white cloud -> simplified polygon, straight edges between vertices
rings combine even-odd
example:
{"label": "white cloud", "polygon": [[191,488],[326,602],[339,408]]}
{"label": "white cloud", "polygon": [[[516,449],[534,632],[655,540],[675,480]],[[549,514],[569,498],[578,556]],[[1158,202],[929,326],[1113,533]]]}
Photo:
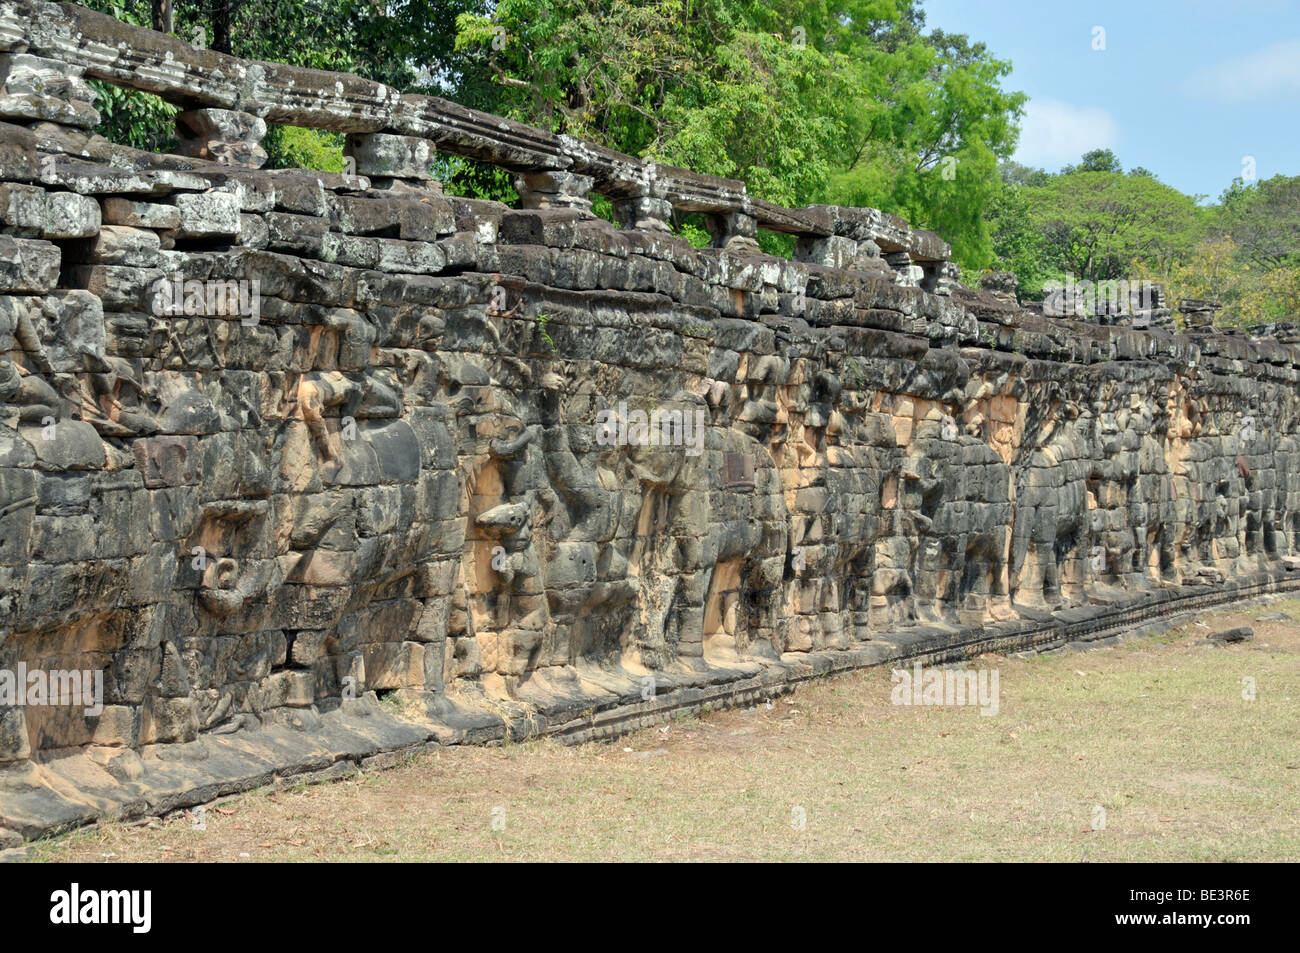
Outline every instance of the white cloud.
{"label": "white cloud", "polygon": [[1190,74],[1184,85],[1186,90],[1194,95],[1203,96],[1226,102],[1244,102],[1253,100],[1300,96],[1300,38],[1278,41],[1254,52],[1228,60]]}
{"label": "white cloud", "polygon": [[1120,137],[1118,123],[1108,111],[1099,107],[1077,107],[1069,103],[1049,98],[1033,98],[1027,104],[1021,126],[1020,143],[1014,158],[1021,163],[1054,171],[1061,166],[1078,160],[1085,152],[1100,148],[1116,148]]}

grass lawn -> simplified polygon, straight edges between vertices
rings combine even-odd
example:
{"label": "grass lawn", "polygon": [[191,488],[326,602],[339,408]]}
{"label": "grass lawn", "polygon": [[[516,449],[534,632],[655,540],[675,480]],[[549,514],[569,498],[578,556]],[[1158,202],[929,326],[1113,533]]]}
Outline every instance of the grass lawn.
{"label": "grass lawn", "polygon": [[[493,748],[447,748],[396,767],[332,784],[250,792],[208,806],[202,832],[185,815],[143,827],[104,823],[38,844],[33,859],[47,861],[799,860],[1300,861],[1300,622],[1255,620],[1280,611],[1300,620],[1300,599],[1210,614],[1162,636],[1130,640],[1118,646],[1023,659],[985,655],[973,667],[999,670],[999,714],[983,717],[978,708],[893,706],[889,670],[869,670],[822,681],[756,709],[710,713],[608,742],[568,748],[547,740]],[[1212,631],[1253,624],[1255,640],[1223,648],[1197,644]],[[1242,698],[1245,677],[1254,679],[1256,699]]]}

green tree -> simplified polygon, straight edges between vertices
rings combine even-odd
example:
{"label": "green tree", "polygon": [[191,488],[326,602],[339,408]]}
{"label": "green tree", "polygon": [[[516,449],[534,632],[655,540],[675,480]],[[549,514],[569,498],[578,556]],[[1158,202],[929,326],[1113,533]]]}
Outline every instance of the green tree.
{"label": "green tree", "polygon": [[[226,0],[88,0],[99,8],[130,22],[172,24],[176,34],[245,57],[355,73],[396,86],[444,95],[467,105],[587,139],[642,157],[746,181],[753,194],[790,207],[816,202],[879,207],[939,232],[952,243],[958,262],[980,268],[994,257],[987,212],[1002,190],[996,167],[1014,148],[1023,96],[1001,89],[1010,67],[966,36],[929,31],[918,0]],[[105,136],[146,148],[163,148],[172,135],[170,107],[140,94],[106,92]],[[316,131],[271,129],[266,142],[272,166],[308,162],[331,167],[339,137]],[[510,198],[509,179],[500,170],[447,156],[440,169],[454,191]]]}
{"label": "green tree", "polygon": [[626,0],[597,4],[592,0],[501,0],[490,14],[465,14],[458,19],[458,75],[491,74],[495,88],[468,91],[484,98],[472,104],[560,132],[582,136],[636,155],[746,181],[754,194],[788,206],[818,201],[880,207],[942,232],[963,262],[983,265],[993,254],[983,213],[997,188],[996,163],[1014,148],[1016,116],[1023,97],[1000,90],[1009,66],[992,58],[983,45],[937,31],[925,37],[920,6],[907,0],[840,0],[811,3],[708,0],[651,4]]}
{"label": "green tree", "polygon": [[999,165],[999,175],[1004,183],[1017,186],[1037,186],[1046,185],[1051,175],[1041,168],[1033,168],[1011,160],[1003,160]]}
{"label": "green tree", "polygon": [[1283,320],[1293,320],[1300,311],[1300,264],[1290,264],[1265,269],[1250,263],[1247,255],[1229,235],[1204,237],[1186,256],[1175,262],[1162,274],[1144,271],[1141,264],[1135,265],[1138,275],[1163,283],[1171,306],[1176,309],[1181,301],[1191,299],[1215,301],[1223,307],[1216,319],[1222,325],[1247,326]]}
{"label": "green tree", "polygon": [[900,215],[919,226],[937,231],[952,244],[954,258],[965,268],[979,269],[989,264],[994,255],[988,213],[1002,189],[997,167],[1015,148],[1024,95],[1003,91],[1001,82],[1011,69],[1008,63],[994,59],[983,44],[971,43],[966,37],[935,31],[928,36],[916,36],[914,21],[904,18],[894,34],[854,54],[852,69],[859,94],[850,107],[845,136],[828,192],[833,203],[877,207]]}
{"label": "green tree", "polygon": [[[755,4],[706,0],[700,3],[574,0],[501,0],[490,16],[465,14],[459,18],[457,74],[491,76],[494,89],[472,85],[456,91],[457,100],[559,132],[579,136],[639,156],[747,181],[755,194],[786,204],[801,204],[821,197],[829,174],[829,154],[839,129],[845,89],[831,62],[837,56],[820,48],[835,18],[814,10],[790,11],[781,30],[782,11]],[[847,5],[866,17],[874,7],[893,9],[889,1]]]}
{"label": "green tree", "polygon": [[1249,185],[1237,178],[1221,196],[1217,230],[1232,237],[1244,258],[1259,268],[1272,269],[1300,262],[1300,177],[1277,176]]}
{"label": "green tree", "polygon": [[1018,277],[1018,289],[1022,297],[1036,299],[1040,297],[1045,281],[1058,277],[1047,263],[1042,237],[1035,229],[1031,219],[1027,190],[1013,183],[1003,183],[988,210],[994,256],[991,265],[992,270],[1013,272]]}
{"label": "green tree", "polygon": [[1100,171],[1077,171],[1052,177],[1044,186],[1026,188],[1031,227],[1043,237],[1044,263],[1082,279],[1101,280],[1126,277],[1133,261],[1151,262],[1157,270],[1166,270],[1170,262],[1189,252],[1204,230],[1205,217],[1195,198],[1146,176]]}
{"label": "green tree", "polygon": [[1079,164],[1075,165],[1068,165],[1061,170],[1061,175],[1069,175],[1080,172],[1101,172],[1118,174],[1123,171],[1122,165],[1114,152],[1108,149],[1094,149],[1084,154]]}

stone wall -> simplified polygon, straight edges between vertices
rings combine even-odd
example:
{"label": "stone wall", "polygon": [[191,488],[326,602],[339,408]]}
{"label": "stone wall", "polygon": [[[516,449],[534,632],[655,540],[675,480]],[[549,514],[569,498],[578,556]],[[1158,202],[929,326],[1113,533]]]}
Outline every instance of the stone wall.
{"label": "stone wall", "polygon": [[[291,774],[326,771],[400,747],[547,731],[587,738],[689,705],[770,695],[813,673],[907,656],[939,658],[1103,634],[1187,607],[1300,583],[1300,351],[1293,338],[1099,325],[1023,312],[1005,290],[963,288],[941,239],[876,210],[822,207],[787,211],[748,196],[743,184],[663,167],[356,78],[235,60],[68,5],[0,0],[0,670],[102,672],[103,706],[0,705],[0,837],[22,837],[101,814],[155,812]],[[179,104],[182,155],[142,154],[99,138],[90,77],[152,91]],[[266,120],[346,131],[349,175],[259,168]],[[446,196],[428,174],[434,149],[500,164],[517,174],[522,208]],[[695,250],[665,227],[673,209],[709,215],[716,247]],[[760,254],[759,228],[795,235],[795,261]],[[622,229],[590,214],[592,192],[612,198]]]}

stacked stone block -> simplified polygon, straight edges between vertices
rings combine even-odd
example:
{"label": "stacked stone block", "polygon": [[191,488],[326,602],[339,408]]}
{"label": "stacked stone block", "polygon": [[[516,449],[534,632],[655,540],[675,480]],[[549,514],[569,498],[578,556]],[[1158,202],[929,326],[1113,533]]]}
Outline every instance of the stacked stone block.
{"label": "stacked stone block", "polygon": [[[236,154],[154,156],[111,144],[77,127],[83,96],[79,71],[23,62],[9,67],[0,137],[0,550],[0,664],[103,671],[104,712],[8,706],[0,724],[0,824],[17,830],[24,797],[50,798],[59,759],[86,758],[120,786],[209,740],[286,728],[328,739],[327,717],[379,696],[465,740],[495,724],[550,725],[659,695],[787,674],[897,638],[938,645],[958,632],[1006,631],[1251,580],[1284,581],[1300,564],[1300,348],[1281,329],[1262,337],[1100,325],[1023,312],[1004,282],[963,288],[940,239],[872,209],[773,210],[678,173],[622,177],[612,194],[624,228],[590,214],[599,151],[563,144],[576,171],[543,168],[523,132],[509,126],[510,152],[459,127],[439,142],[500,157],[521,179],[521,208],[442,195],[432,178],[433,144],[398,123],[349,134],[349,173],[257,169]],[[715,216],[715,248],[696,249],[666,229],[675,202]],[[754,240],[763,221],[798,229],[794,261],[763,255]],[[625,426],[634,414],[659,428],[646,440]]]}

